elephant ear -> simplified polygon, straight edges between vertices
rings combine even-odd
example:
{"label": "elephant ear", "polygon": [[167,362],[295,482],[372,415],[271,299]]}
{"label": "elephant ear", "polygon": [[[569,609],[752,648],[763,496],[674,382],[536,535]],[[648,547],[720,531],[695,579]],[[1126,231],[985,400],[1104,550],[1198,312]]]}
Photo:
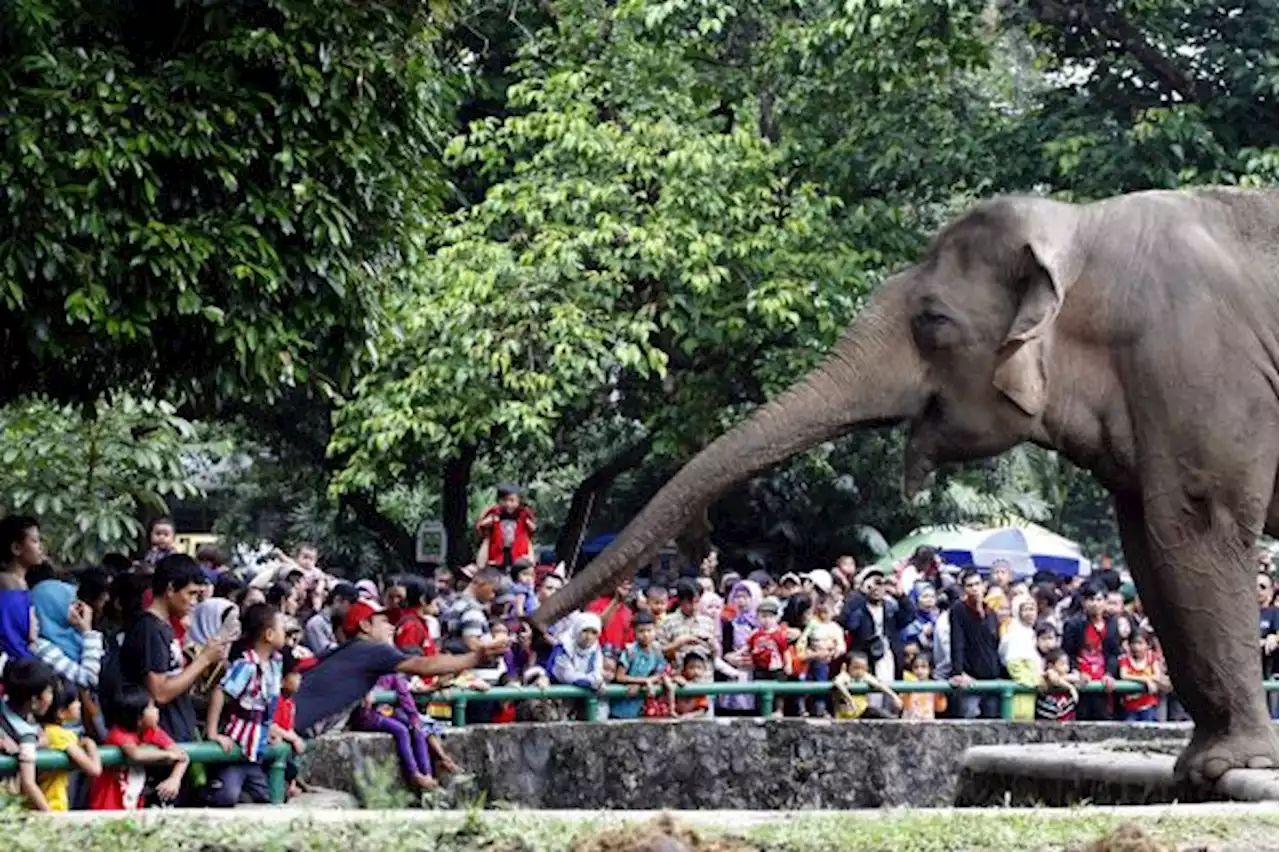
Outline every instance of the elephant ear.
{"label": "elephant ear", "polygon": [[1048,398],[1047,354],[1049,333],[1070,288],[1079,277],[1083,264],[1083,253],[1078,242],[1078,208],[1072,205],[1040,199],[1022,199],[1015,203],[1015,221],[1021,229],[1017,242],[1025,256],[1022,268],[1026,275],[1014,284],[1020,302],[999,353],[992,383],[1028,416],[1037,416],[1044,410]]}

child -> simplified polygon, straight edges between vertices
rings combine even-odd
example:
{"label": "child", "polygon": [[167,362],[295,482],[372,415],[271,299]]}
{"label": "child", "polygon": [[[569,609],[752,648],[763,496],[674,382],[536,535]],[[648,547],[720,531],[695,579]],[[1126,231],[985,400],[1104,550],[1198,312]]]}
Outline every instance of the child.
{"label": "child", "polygon": [[532,615],[537,605],[537,601],[534,589],[534,568],[532,564],[522,564],[512,566],[511,573],[512,584],[510,590],[513,600],[512,612],[516,618],[526,618]]}
{"label": "child", "polygon": [[871,704],[869,696],[862,692],[856,694],[848,687],[853,686],[863,686],[867,689],[884,695],[899,714],[903,708],[903,701],[892,689],[882,683],[870,673],[870,664],[866,653],[854,652],[849,655],[843,671],[838,674],[833,682],[837,693],[837,719],[856,719],[865,718],[886,719],[893,718],[894,714]]}
{"label": "child", "polygon": [[652,584],[645,590],[644,595],[650,612],[654,618],[655,628],[660,628],[663,621],[668,613],[670,605],[670,594],[668,588],[660,582]]}
{"label": "child", "polygon": [[[206,738],[230,752],[239,747],[247,762],[226,765],[209,787],[208,804],[213,807],[235,807],[244,792],[255,803],[269,802],[269,788],[266,773],[261,762],[272,738],[288,741],[298,755],[304,750],[303,740],[296,733],[275,727],[273,721],[283,679],[281,651],[285,645],[284,616],[270,604],[257,604],[248,609],[242,619],[244,650],[229,666],[217,690],[211,694],[206,720]],[[221,722],[225,706],[227,719]]]}
{"label": "child", "polygon": [[704,679],[708,665],[708,659],[702,651],[694,649],[688,652],[685,657],[681,675],[669,688],[669,695],[673,717],[684,719],[702,718],[708,716],[710,711],[709,701],[707,695],[687,695],[678,697],[674,695],[675,684],[682,686],[691,683],[699,683]]}
{"label": "child", "polygon": [[[299,667],[300,659],[287,649],[282,654],[281,681],[281,690],[272,719],[273,732],[278,730],[278,738],[282,739],[288,734],[294,732],[296,708],[293,697],[301,685],[302,672]],[[295,756],[289,756],[286,767],[286,779],[289,785],[288,795],[290,798],[301,792],[301,785],[297,782],[298,768]]]}
{"label": "child", "polygon": [[1075,720],[1079,694],[1075,685],[1076,675],[1071,669],[1069,656],[1062,648],[1053,648],[1044,657],[1045,666],[1043,691],[1038,697],[1035,710],[1037,720],[1065,722]]}
{"label": "child", "polygon": [[[902,697],[903,706],[902,719],[907,720],[933,720],[946,710],[946,695],[942,693],[911,692]],[[910,671],[904,672],[904,681],[924,682],[932,679],[931,663],[927,654],[920,653],[913,659]]]}
{"label": "child", "polygon": [[1146,686],[1146,692],[1124,696],[1122,700],[1126,721],[1157,722],[1157,706],[1160,700],[1159,693],[1170,689],[1170,684],[1163,672],[1162,667],[1152,651],[1150,635],[1140,630],[1132,635],[1129,641],[1129,652],[1120,658],[1120,679],[1140,682]]}
{"label": "child", "polygon": [[478,567],[492,566],[509,569],[517,565],[534,565],[531,534],[536,531],[536,519],[531,509],[523,504],[519,489],[513,485],[500,485],[497,490],[497,503],[486,509],[475,527],[486,543],[481,548],[477,561]]}
{"label": "child", "polygon": [[783,680],[789,672],[786,663],[789,643],[786,629],[780,624],[781,603],[776,597],[767,597],[758,605],[757,612],[759,626],[750,636],[747,641],[747,647],[753,669],[753,675],[755,680]]}
{"label": "child", "polygon": [[183,778],[189,764],[189,758],[159,726],[159,711],[147,690],[135,684],[123,684],[112,704],[109,729],[103,746],[119,746],[128,764],[106,768],[93,781],[90,792],[89,810],[140,810],[144,805],[143,792],[146,781],[146,765],[172,764],[170,774],[154,790],[162,802],[171,802],[177,799]]}
{"label": "child", "polygon": [[[846,646],[843,628],[831,621],[831,607],[826,597],[820,598],[814,610],[814,617],[805,628],[801,642],[802,654],[808,665],[808,680],[815,682],[829,681],[831,677],[831,664],[845,654]],[[810,711],[813,715],[824,718],[829,717],[828,696],[824,694],[812,697]]]}
{"label": "child", "polygon": [[30,809],[38,811],[50,811],[51,806],[38,782],[35,764],[37,751],[43,739],[33,720],[44,716],[53,700],[57,679],[51,667],[34,657],[8,661],[3,673],[4,699],[0,704],[0,738],[7,738],[17,745],[18,775],[18,786]]}
{"label": "child", "polygon": [[670,715],[670,706],[665,699],[668,686],[668,664],[661,650],[655,646],[656,626],[654,617],[649,612],[640,612],[634,620],[635,641],[624,650],[619,660],[615,679],[617,683],[628,686],[628,698],[611,702],[611,717],[632,720],[642,715],[648,717]]}
{"label": "child", "polygon": [[176,552],[174,544],[176,530],[173,520],[167,517],[163,517],[152,521],[149,530],[149,542],[150,548],[144,559],[145,564],[155,566],[164,557]]}
{"label": "child", "polygon": [[[64,751],[74,766],[88,777],[96,778],[103,772],[96,743],[90,737],[81,737],[69,729],[81,723],[81,703],[78,690],[73,684],[62,683],[55,690],[52,701],[41,718],[48,747],[53,750]],[[70,810],[69,790],[71,773],[67,771],[40,772],[39,784],[51,811],[66,811]]]}

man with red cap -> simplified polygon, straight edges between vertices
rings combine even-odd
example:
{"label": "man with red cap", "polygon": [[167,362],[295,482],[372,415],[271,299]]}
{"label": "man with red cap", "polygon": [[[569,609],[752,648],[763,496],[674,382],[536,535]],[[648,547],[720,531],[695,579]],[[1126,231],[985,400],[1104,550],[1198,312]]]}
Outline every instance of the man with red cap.
{"label": "man with red cap", "polygon": [[394,629],[383,607],[376,601],[361,600],[349,606],[343,624],[343,633],[351,639],[326,655],[304,676],[302,685],[294,698],[296,709],[295,730],[307,737],[317,736],[348,716],[381,677],[392,672],[429,678],[480,667],[486,659],[504,654],[510,641],[506,639],[484,639],[477,650],[461,654],[444,654],[428,657],[405,654],[392,644]]}

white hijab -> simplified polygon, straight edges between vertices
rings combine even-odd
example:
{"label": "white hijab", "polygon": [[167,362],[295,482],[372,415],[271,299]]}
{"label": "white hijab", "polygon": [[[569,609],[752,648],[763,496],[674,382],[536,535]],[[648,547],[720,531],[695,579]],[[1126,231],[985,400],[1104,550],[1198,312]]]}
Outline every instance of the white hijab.
{"label": "white hijab", "polygon": [[999,650],[1001,660],[1007,667],[1011,660],[1030,660],[1038,671],[1043,666],[1036,642],[1034,627],[1023,624],[1019,615],[1023,605],[1035,605],[1033,600],[1027,595],[1019,595],[1011,604],[1012,616],[1001,640]]}

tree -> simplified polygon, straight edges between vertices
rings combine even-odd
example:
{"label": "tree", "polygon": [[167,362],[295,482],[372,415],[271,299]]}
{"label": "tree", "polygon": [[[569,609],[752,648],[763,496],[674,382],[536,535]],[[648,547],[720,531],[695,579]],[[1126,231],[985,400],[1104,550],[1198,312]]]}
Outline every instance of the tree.
{"label": "tree", "polygon": [[168,404],[119,395],[110,401],[102,401],[88,411],[39,399],[22,400],[0,408],[0,484],[4,512],[34,513],[39,519],[48,550],[56,560],[69,564],[98,562],[107,552],[134,553],[143,542],[143,514],[155,517],[169,513],[167,499],[186,499],[199,495],[190,462],[196,454],[218,449],[202,439],[194,426],[176,415]]}
{"label": "tree", "polygon": [[1208,183],[1272,184],[1276,183],[1277,59],[1276,3],[1265,0],[1233,0],[1223,3],[1164,0],[1125,5],[1091,0],[1008,0],[1002,4],[1007,24],[1032,46],[1044,85],[1037,101],[1004,144],[1011,149],[1039,151],[1043,157],[1024,178],[1087,199],[1136,190]]}
{"label": "tree", "polygon": [[[340,492],[405,475],[426,457],[448,462],[481,443],[486,451],[550,452],[563,430],[597,416],[642,421],[659,452],[685,452],[718,426],[724,407],[763,400],[765,384],[795,371],[785,347],[811,354],[842,327],[865,284],[859,254],[834,242],[833,201],[791,177],[780,153],[749,122],[725,131],[714,117],[712,106],[679,89],[651,90],[643,98],[619,85],[634,64],[658,75],[667,61],[643,35],[643,20],[620,12],[609,16],[611,53],[586,66],[540,68],[545,55],[531,47],[527,79],[510,92],[514,116],[475,124],[448,148],[452,163],[475,172],[512,175],[490,188],[483,201],[460,212],[444,233],[439,249],[416,270],[416,286],[389,306],[394,323],[378,345],[381,361],[340,408],[331,452],[350,459],[335,488]],[[553,37],[573,42],[582,24],[562,13]]]}
{"label": "tree", "polygon": [[355,369],[381,289],[410,255],[424,215],[437,205],[444,188],[436,165],[440,144],[450,131],[450,82],[435,54],[436,17],[428,4],[403,0],[314,4],[285,2],[113,3],[18,0],[0,5],[0,337],[0,399],[36,390],[91,403],[102,393],[127,386],[152,395],[270,392],[283,382],[305,381],[317,352],[346,352],[345,371]]}

